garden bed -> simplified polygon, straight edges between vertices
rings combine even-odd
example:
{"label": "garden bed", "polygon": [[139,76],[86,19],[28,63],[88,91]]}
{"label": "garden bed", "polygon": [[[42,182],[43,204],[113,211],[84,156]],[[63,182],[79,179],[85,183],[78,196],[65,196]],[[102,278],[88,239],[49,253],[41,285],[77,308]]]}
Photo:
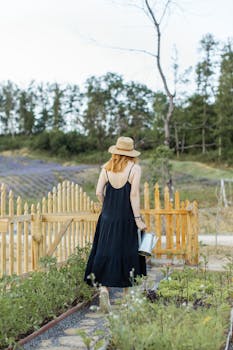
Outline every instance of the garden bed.
{"label": "garden bed", "polygon": [[87,285],[83,280],[84,271],[88,254],[88,249],[77,249],[77,253],[71,256],[65,265],[60,267],[57,266],[55,259],[46,258],[41,263],[46,270],[30,273],[28,277],[24,278],[17,276],[5,277],[0,280],[0,308],[1,312],[0,321],[0,349],[4,349],[8,346],[13,346],[21,339],[36,331],[49,322],[73,307],[81,303],[92,299],[94,290]]}
{"label": "garden bed", "polygon": [[109,318],[111,335],[109,345],[109,349],[128,350],[138,350],[142,349],[147,350],[159,349],[168,350],[225,350],[229,333],[230,324],[229,324],[231,309],[233,305],[233,265],[229,262],[224,272],[211,272],[204,268],[200,268],[194,269],[185,267],[182,271],[173,271],[170,276],[167,269],[164,270],[165,279],[161,281],[157,290],[147,289],[143,296],[137,289],[131,291],[123,301],[122,307],[116,310]]}

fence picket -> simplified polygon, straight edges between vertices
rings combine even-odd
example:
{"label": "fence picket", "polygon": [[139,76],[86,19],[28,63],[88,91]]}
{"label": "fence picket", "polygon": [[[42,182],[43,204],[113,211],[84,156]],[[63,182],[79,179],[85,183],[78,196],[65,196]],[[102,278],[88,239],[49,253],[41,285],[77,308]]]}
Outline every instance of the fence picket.
{"label": "fence picket", "polygon": [[[58,212],[58,198],[57,200],[58,185],[56,188],[54,185],[53,189],[52,200],[52,213],[54,214]],[[55,234],[57,230],[58,223],[56,221],[52,223],[52,228],[51,239],[49,239],[49,244],[48,249],[50,249],[52,242],[55,238]],[[58,260],[58,249],[55,250],[55,255]]]}
{"label": "fence picket", "polygon": [[[147,212],[150,208],[150,197],[149,186],[148,182],[145,182],[144,187],[144,207]],[[145,223],[148,231],[150,231],[151,227],[150,219],[150,215],[151,214],[147,213],[145,215]]]}
{"label": "fence picket", "polygon": [[[177,214],[175,217],[175,223],[176,241],[176,249],[179,250],[181,249],[181,231],[180,229],[181,215]],[[180,209],[180,198],[179,193],[177,190],[175,193],[175,209],[178,210]],[[181,255],[176,256],[179,258],[181,258]]]}
{"label": "fence picket", "polygon": [[1,216],[5,216],[6,214],[6,188],[5,184],[2,184],[1,187],[1,205],[0,210],[1,208],[0,214]]}
{"label": "fence picket", "polygon": [[[58,185],[57,201],[57,205],[58,213],[61,213],[62,211],[62,186],[60,182]],[[59,246],[59,251],[57,253],[57,257],[59,262],[63,261],[62,260],[62,241],[61,244]],[[61,228],[61,224],[59,223],[57,223],[57,229],[59,232]],[[55,240],[55,235],[54,238]]]}
{"label": "fence picket", "polygon": [[[29,270],[29,223],[28,221],[24,221],[24,241],[23,239],[24,245],[24,271],[26,274]],[[29,203],[25,202],[24,207],[24,215],[28,215],[28,204]]]}
{"label": "fence picket", "polygon": [[[171,230],[172,232],[171,223],[171,216],[170,214],[166,214],[165,216],[166,220],[166,225],[165,223],[166,229],[166,247],[167,249],[171,249],[172,247],[172,239]],[[170,199],[169,188],[166,186],[164,190],[164,208],[169,211],[171,209],[170,204]]]}
{"label": "fence picket", "polygon": [[[155,214],[155,227],[156,235],[159,239],[156,246],[158,250],[160,250],[162,246],[162,237],[161,232],[162,234],[161,221],[161,215]],[[159,186],[157,182],[154,188],[154,208],[157,210],[161,209],[160,208],[160,195]],[[156,254],[157,258],[160,258],[161,256],[161,254]]]}
{"label": "fence picket", "polygon": [[[47,224],[44,222],[42,222],[42,245],[41,243],[42,247],[41,246],[44,257],[46,255],[47,247],[47,235],[46,228]],[[42,202],[42,214],[46,214],[47,212],[47,201],[45,197],[43,197]]]}
{"label": "fence picket", "polygon": [[[14,267],[14,259],[15,255],[14,248],[14,224],[15,223],[11,222],[8,227],[9,227],[9,274],[11,275],[15,272]],[[14,216],[14,195],[12,191],[12,189],[9,193],[9,216],[12,217]]]}
{"label": "fence picket", "polygon": [[[17,275],[23,274],[22,273],[22,235],[22,222],[18,221],[20,222],[17,222],[17,251],[16,255],[17,261]],[[21,197],[18,197],[17,200],[17,214],[18,216],[22,214],[22,202]]]}

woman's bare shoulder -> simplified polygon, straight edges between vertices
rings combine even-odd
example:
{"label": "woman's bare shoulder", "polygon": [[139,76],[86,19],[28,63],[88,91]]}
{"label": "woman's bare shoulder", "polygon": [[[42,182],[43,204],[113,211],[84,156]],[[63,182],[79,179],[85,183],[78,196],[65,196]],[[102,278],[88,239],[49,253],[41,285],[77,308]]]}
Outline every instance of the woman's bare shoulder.
{"label": "woman's bare shoulder", "polygon": [[108,162],[105,163],[101,165],[101,169],[105,169],[105,167],[106,167]]}
{"label": "woman's bare shoulder", "polygon": [[139,164],[135,163],[132,169],[133,173],[141,173],[141,166]]}

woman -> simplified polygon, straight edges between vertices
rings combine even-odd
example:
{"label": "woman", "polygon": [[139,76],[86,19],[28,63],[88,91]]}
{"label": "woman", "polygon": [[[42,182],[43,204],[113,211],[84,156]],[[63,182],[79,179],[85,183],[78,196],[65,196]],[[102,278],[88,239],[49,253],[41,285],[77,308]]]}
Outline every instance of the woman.
{"label": "woman", "polygon": [[132,286],[132,281],[136,276],[146,275],[146,268],[145,257],[138,255],[138,240],[137,229],[143,230],[147,228],[140,215],[140,198],[139,189],[141,173],[141,169],[137,162],[137,158],[140,153],[134,149],[134,144],[133,139],[126,137],[119,137],[116,144],[110,147],[108,151],[112,154],[111,158],[102,168],[97,185],[96,194],[99,200],[103,205],[102,210],[97,225],[93,244],[87,265],[85,275],[85,281],[91,285],[91,280],[90,276],[93,274],[96,282],[102,286],[100,289],[100,308],[104,311],[109,311],[110,305],[108,291],[107,287],[122,287],[126,291],[128,287]]}

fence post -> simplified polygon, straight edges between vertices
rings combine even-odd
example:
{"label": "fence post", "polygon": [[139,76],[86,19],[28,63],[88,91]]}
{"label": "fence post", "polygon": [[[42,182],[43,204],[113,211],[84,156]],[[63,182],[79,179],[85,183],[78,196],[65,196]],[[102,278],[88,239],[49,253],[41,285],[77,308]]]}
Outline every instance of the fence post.
{"label": "fence post", "polygon": [[[47,247],[47,242],[46,227],[46,223],[44,222],[43,221],[41,229],[42,231],[42,235],[41,250],[42,250],[41,254],[44,256],[46,255]],[[42,214],[46,214],[47,212],[47,201],[45,197],[43,197],[42,202]]]}
{"label": "fence post", "polygon": [[[2,275],[6,274],[6,246],[7,248],[6,239],[6,233],[4,229],[4,232],[0,232],[1,244],[0,258],[1,262],[0,270],[2,270],[1,273]],[[2,184],[1,189],[1,207],[0,216],[5,216],[6,214],[6,188],[4,184]]]}
{"label": "fence post", "polygon": [[[22,272],[22,222],[18,221],[17,224],[17,256],[16,254],[17,262],[17,273],[19,276]],[[17,200],[17,215],[22,215],[22,202],[21,197],[18,197]]]}
{"label": "fence post", "polygon": [[[160,250],[162,246],[162,237],[161,220],[161,215],[159,214],[155,214],[155,227],[156,235],[159,239],[157,243],[156,248]],[[160,208],[160,195],[159,186],[157,182],[154,188],[154,208],[157,210],[161,209]],[[157,258],[161,258],[161,254],[157,254]]]}
{"label": "fence post", "polygon": [[[12,221],[9,225],[9,264],[9,272],[11,276],[14,272],[14,259],[15,255],[14,250],[14,224]],[[12,191],[10,191],[9,194],[9,215],[12,219],[14,215],[14,195]]]}
{"label": "fence post", "polygon": [[5,184],[2,184],[1,187],[1,200],[0,215],[2,216],[6,215],[6,188]]}
{"label": "fence post", "polygon": [[196,200],[191,206],[187,200],[187,205],[186,209],[192,209],[187,214],[187,263],[191,265],[194,265],[198,263],[198,208]]}
{"label": "fence post", "polygon": [[191,215],[191,219],[192,235],[192,250],[191,252],[192,264],[198,264],[199,260],[198,241],[199,226],[198,219],[198,205],[196,201],[193,202],[193,207]]}
{"label": "fence post", "polygon": [[[175,217],[175,223],[176,241],[176,249],[179,250],[181,249],[181,245],[180,224],[180,214],[176,214]],[[175,193],[175,210],[180,210],[180,198],[179,193],[177,190]],[[181,258],[181,255],[178,255],[177,258]]]}
{"label": "fence post", "polygon": [[33,204],[31,211],[33,215],[32,216],[32,264],[33,270],[37,270],[38,268],[39,259],[41,256],[41,251],[40,244],[42,240],[41,223],[41,219],[40,206],[38,202],[37,208],[37,212],[35,214],[35,207]]}
{"label": "fence post", "polygon": [[[144,185],[144,208],[145,210],[149,210],[150,208],[150,199],[149,186],[148,182],[145,182]],[[148,231],[150,231],[150,213],[145,213],[145,222],[147,230]]]}
{"label": "fence post", "polygon": [[[29,244],[28,236],[29,232],[29,225],[28,221],[25,221],[24,224],[24,272],[28,272],[28,266]],[[27,201],[24,205],[24,215],[28,215],[28,204]]]}
{"label": "fence post", "polygon": [[[173,246],[173,241],[172,222],[172,217],[170,214],[166,214],[165,216],[166,220],[166,247],[167,249],[171,249]],[[164,189],[164,206],[165,210],[171,210],[171,205],[169,192],[169,188],[166,186]],[[167,255],[168,259],[170,257],[169,254]]]}

